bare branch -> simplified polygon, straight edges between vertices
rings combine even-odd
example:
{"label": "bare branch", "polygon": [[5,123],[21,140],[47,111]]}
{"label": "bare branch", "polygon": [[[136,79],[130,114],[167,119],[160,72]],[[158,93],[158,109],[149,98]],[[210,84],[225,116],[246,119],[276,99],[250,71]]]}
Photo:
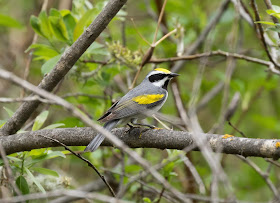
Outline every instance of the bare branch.
{"label": "bare branch", "polygon": [[[150,165],[145,159],[138,155],[138,153],[132,150],[119,139],[110,132],[106,130],[101,126],[96,124],[88,117],[82,113],[70,103],[55,95],[37,87],[26,81],[19,78],[13,74],[0,68],[0,78],[2,78],[11,81],[20,86],[47,99],[52,100],[69,111],[72,115],[78,118],[86,124],[98,132],[102,134],[108,139],[115,145],[120,148],[134,160],[141,165],[160,183],[165,186],[165,188],[171,192],[180,200],[184,202],[189,202],[184,198],[183,194],[176,189],[157,172],[157,171],[150,167]],[[88,145],[89,141],[88,142],[83,145]],[[59,141],[68,145],[63,141]],[[10,137],[9,135],[5,137]]]}
{"label": "bare branch", "polygon": [[79,154],[75,152],[68,147],[64,144],[57,140],[53,138],[40,134],[40,136],[44,137],[45,138],[55,142],[62,146],[67,150],[80,159],[88,164],[88,166],[92,168],[98,175],[102,180],[108,188],[111,193],[113,197],[117,197],[116,196],[112,188],[105,178],[91,162]]}
{"label": "bare branch", "polygon": [[[27,151],[34,149],[59,146],[60,145],[39,136],[40,135],[51,137],[63,143],[68,146],[85,146],[97,135],[96,131],[91,128],[58,128],[60,129],[46,130],[42,130],[17,134],[6,137],[0,137],[0,139],[7,154],[11,154],[16,152]],[[198,135],[206,137],[213,151],[221,148],[221,153],[232,154],[238,154],[246,157],[248,156],[272,158],[280,158],[280,150],[279,145],[280,140],[274,139],[259,139],[235,137],[227,135],[207,134],[202,133]],[[131,134],[127,134],[125,128],[118,128],[112,131],[113,134],[127,144],[130,148],[146,148],[169,149],[176,149],[181,150],[194,144],[194,140],[190,132],[163,130],[165,129],[155,130],[148,130],[142,133],[140,138],[140,131],[133,130]],[[112,144],[106,139],[102,145],[105,146],[112,146]],[[194,150],[198,150],[196,147]]]}
{"label": "bare branch", "polygon": [[15,183],[15,182],[12,170],[9,164],[9,162],[6,156],[6,153],[3,147],[1,141],[0,144],[0,153],[1,157],[3,160],[5,168],[6,168],[8,177],[7,177],[10,184],[14,190],[14,191],[17,195],[21,195],[21,192]]}
{"label": "bare branch", "polygon": [[24,98],[3,98],[5,97],[0,98],[0,103],[13,103],[20,102],[35,101],[39,101],[43,103],[54,104],[56,104],[52,101],[41,98],[36,95],[34,96],[32,96]]}
{"label": "bare branch", "polygon": [[[217,10],[216,14],[210,21],[205,28],[201,33],[195,42],[186,50],[184,51],[184,55],[189,55],[195,53],[195,52],[204,41],[206,37],[207,37],[209,33],[217,24],[221,18],[224,13],[227,9],[230,2],[230,0],[224,0],[221,4],[219,8]],[[173,72],[177,72],[182,68],[185,63],[185,61],[179,61],[181,62],[177,62],[172,68],[171,71]]]}
{"label": "bare branch", "polygon": [[[95,40],[100,34],[107,26],[112,19],[118,12],[126,2],[128,0],[110,0],[104,8],[91,24],[84,32],[63,54],[58,62],[53,69],[41,82],[38,87],[47,91],[52,91],[56,85],[60,82],[80,57],[86,50]],[[32,101],[30,102],[26,102],[21,105],[14,114],[5,124],[1,129],[1,134],[6,135],[13,134],[18,131],[35,110],[41,102],[37,101]]]}
{"label": "bare branch", "polygon": [[[271,55],[269,49],[268,50],[268,45],[264,36],[264,33],[262,25],[259,23],[255,26],[257,27],[260,34],[260,38],[264,47],[268,57],[270,61],[274,64],[278,71],[280,70],[280,67],[279,66],[275,61]],[[255,0],[251,0],[251,4],[254,12],[255,14],[255,20],[257,21],[261,21],[258,10],[257,5]]]}
{"label": "bare branch", "polygon": [[236,156],[239,158],[250,166],[262,177],[273,193],[275,198],[276,198],[277,202],[278,200],[279,202],[280,198],[278,191],[267,175],[252,161],[249,159],[247,159],[241,156]]}
{"label": "bare branch", "polygon": [[268,66],[272,65],[270,61],[262,60],[261,59],[248,56],[235,53],[226,52],[221,50],[216,50],[218,51],[214,51],[203,53],[191,55],[184,55],[179,57],[175,57],[156,59],[152,59],[147,63],[155,63],[157,64],[167,62],[172,62],[184,60],[190,60],[199,59],[205,57],[221,55],[220,56],[230,57],[238,59],[244,60],[255,63],[267,66]]}
{"label": "bare branch", "polygon": [[51,198],[56,197],[66,196],[71,197],[75,197],[92,199],[110,203],[112,202],[125,203],[133,203],[130,201],[120,200],[118,199],[97,193],[89,193],[85,191],[73,190],[55,190],[50,192],[44,193],[35,193],[26,195],[18,196],[10,198],[0,199],[0,203],[11,203],[24,202],[30,200],[35,200]]}

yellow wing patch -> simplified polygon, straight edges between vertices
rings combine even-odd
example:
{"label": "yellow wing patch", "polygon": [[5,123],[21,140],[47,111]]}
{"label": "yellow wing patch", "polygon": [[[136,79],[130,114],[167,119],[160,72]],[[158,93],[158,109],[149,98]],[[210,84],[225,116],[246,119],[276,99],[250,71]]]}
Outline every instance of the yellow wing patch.
{"label": "yellow wing patch", "polygon": [[152,94],[148,95],[141,95],[133,98],[131,99],[139,104],[150,104],[158,101],[164,97],[164,94]]}
{"label": "yellow wing patch", "polygon": [[172,73],[168,70],[163,68],[157,68],[154,70],[159,71],[169,74]]}

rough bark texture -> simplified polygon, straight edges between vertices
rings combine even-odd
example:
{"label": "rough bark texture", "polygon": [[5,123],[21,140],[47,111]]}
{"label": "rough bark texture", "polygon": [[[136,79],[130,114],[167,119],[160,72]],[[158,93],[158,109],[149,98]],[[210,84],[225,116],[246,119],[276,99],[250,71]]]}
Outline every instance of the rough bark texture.
{"label": "rough bark texture", "polygon": [[[126,2],[128,0],[110,0],[101,12],[91,24],[85,31],[77,40],[73,45],[66,50],[54,68],[41,82],[38,86],[39,87],[48,91],[52,91],[54,88],[63,78],[73,66],[76,62],[86,50],[95,40],[100,34],[107,26],[112,19],[118,12]],[[25,102],[21,105],[10,119],[4,125],[1,130],[0,135],[8,135],[16,133],[22,126],[36,109],[40,103],[40,101],[28,101],[30,102]]]}
{"label": "rough bark texture", "polygon": [[[42,135],[52,137],[69,146],[85,146],[96,136],[96,132],[91,128],[85,127],[87,128],[62,128],[50,130],[40,130],[38,131],[12,135],[7,137],[0,137],[2,144],[5,149],[7,154],[34,149],[46,147],[52,147],[59,146],[59,144],[51,141],[39,135]],[[213,150],[228,154],[238,154],[246,157],[249,156],[273,158],[278,159],[280,156],[280,140],[272,139],[258,139],[235,137],[227,135],[205,134],[199,134],[198,136],[206,136],[209,144]],[[117,128],[111,132],[132,148],[144,148],[171,149],[176,149],[181,150],[194,144],[194,140],[190,133],[181,131],[159,130],[147,130],[141,133],[141,138],[140,135],[140,130],[137,128],[128,133],[126,132],[127,128]],[[102,145],[105,146],[112,146],[106,139]],[[198,150],[196,147],[194,150]]]}

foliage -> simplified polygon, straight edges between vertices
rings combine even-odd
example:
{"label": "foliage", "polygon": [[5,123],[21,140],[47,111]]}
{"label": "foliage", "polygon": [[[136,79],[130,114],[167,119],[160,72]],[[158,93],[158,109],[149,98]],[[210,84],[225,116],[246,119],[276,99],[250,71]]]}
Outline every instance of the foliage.
{"label": "foliage", "polygon": [[[275,23],[268,21],[259,21],[256,23],[260,23],[268,25],[273,25],[269,27],[268,26],[267,30],[270,30],[274,32],[278,32],[279,34],[280,30],[280,23]],[[280,7],[276,5],[272,5],[272,9],[270,9],[266,10],[267,14],[268,14],[280,20]]]}

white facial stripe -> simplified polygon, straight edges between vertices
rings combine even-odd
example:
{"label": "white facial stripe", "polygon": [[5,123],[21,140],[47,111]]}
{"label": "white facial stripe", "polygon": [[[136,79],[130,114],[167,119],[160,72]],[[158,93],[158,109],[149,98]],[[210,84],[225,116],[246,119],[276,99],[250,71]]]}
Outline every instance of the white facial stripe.
{"label": "white facial stripe", "polygon": [[168,80],[167,76],[166,78],[163,79],[152,83],[152,84],[156,86],[161,87],[163,86],[166,80]]}

